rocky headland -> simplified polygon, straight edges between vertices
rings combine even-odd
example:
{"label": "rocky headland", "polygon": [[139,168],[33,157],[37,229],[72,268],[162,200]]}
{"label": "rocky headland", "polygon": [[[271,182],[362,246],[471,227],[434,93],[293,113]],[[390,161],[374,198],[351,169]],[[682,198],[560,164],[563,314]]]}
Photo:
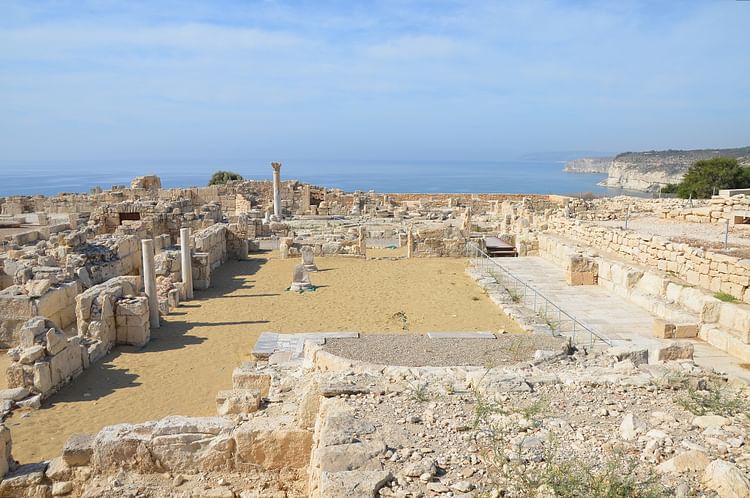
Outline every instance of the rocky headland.
{"label": "rocky headland", "polygon": [[565,172],[574,173],[608,173],[614,157],[587,157],[585,158],[581,158],[566,162],[564,169]]}
{"label": "rocky headland", "polygon": [[612,161],[608,170],[608,178],[600,184],[605,187],[652,192],[658,191],[663,185],[679,183],[690,166],[697,161],[721,156],[737,158],[741,164],[750,166],[750,147],[728,149],[675,150],[638,152],[628,152],[617,155]]}

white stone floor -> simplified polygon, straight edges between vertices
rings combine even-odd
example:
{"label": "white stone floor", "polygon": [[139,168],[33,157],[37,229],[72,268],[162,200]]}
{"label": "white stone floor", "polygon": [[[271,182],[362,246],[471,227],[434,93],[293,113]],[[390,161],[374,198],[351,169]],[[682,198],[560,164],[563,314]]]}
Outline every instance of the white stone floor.
{"label": "white stone floor", "polygon": [[[535,256],[513,258],[495,258],[495,261],[552,301],[565,311],[616,345],[630,344],[651,349],[669,342],[652,337],[652,328],[654,317],[650,312],[598,286],[570,286],[566,284],[564,270],[544,258]],[[701,366],[725,372],[750,383],[750,371],[739,366],[739,361],[725,353],[699,340],[684,340],[693,343],[695,350],[695,362]]]}

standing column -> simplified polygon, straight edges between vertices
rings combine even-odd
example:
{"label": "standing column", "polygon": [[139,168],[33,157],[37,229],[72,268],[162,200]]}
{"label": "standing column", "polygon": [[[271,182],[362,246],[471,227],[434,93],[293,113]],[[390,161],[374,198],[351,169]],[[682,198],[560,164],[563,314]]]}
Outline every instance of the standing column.
{"label": "standing column", "polygon": [[193,299],[192,259],[191,257],[190,238],[191,228],[180,228],[180,235],[181,259],[181,266],[182,280],[185,290],[185,296],[187,300]]}
{"label": "standing column", "polygon": [[143,239],[142,244],[143,276],[145,292],[148,299],[150,318],[150,325],[152,329],[160,328],[158,299],[157,297],[155,273],[154,250],[154,243],[153,239]]}
{"label": "standing column", "polygon": [[282,216],[281,205],[281,184],[280,175],[281,163],[274,162],[272,163],[273,173],[273,199],[274,215],[277,220],[281,220]]}

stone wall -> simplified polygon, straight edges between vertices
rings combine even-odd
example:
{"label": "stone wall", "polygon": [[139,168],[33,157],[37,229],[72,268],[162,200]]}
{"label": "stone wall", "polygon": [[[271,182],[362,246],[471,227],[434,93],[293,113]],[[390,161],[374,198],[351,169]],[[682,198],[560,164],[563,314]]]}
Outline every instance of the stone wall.
{"label": "stone wall", "polygon": [[635,266],[600,255],[593,249],[547,234],[539,234],[539,254],[565,268],[570,269],[570,262],[583,258],[595,266],[597,284],[647,310],[666,324],[673,326],[673,337],[698,337],[718,348],[745,362],[750,362],[750,306],[724,302],[714,297],[712,292],[685,283],[662,271]]}
{"label": "stone wall", "polygon": [[40,286],[37,281],[30,281],[36,284],[36,292],[21,293],[18,286],[12,286],[0,292],[0,347],[13,347],[19,344],[21,326],[28,320],[34,316],[43,315],[49,318],[59,329],[66,329],[75,323],[75,299],[81,289],[79,281],[67,282],[52,286],[48,281]]}
{"label": "stone wall", "polygon": [[[139,346],[145,344],[150,336],[150,328],[148,322],[148,306],[144,298],[137,296],[142,285],[140,277],[123,277],[115,278],[86,290],[76,298],[76,312],[79,336],[91,341],[88,348],[92,363],[103,357],[115,344],[129,344]],[[119,305],[124,307],[121,311]]]}
{"label": "stone wall", "polygon": [[466,257],[467,254],[466,249],[469,239],[460,229],[453,227],[448,227],[441,229],[425,229],[413,232],[412,242],[412,246],[409,251],[410,257]]}
{"label": "stone wall", "polygon": [[711,292],[724,292],[746,303],[750,303],[750,260],[739,258],[697,248],[683,243],[675,243],[658,236],[648,236],[619,229],[613,229],[601,226],[583,225],[569,220],[551,219],[548,225],[550,231],[590,246],[611,252],[634,262],[683,278],[687,283]]}
{"label": "stone wall", "polygon": [[89,355],[86,343],[78,336],[68,337],[51,322],[40,315],[31,319],[24,324],[21,331],[21,344],[7,352],[12,362],[6,372],[7,381],[9,388],[23,388],[28,392],[46,398],[89,366]]}

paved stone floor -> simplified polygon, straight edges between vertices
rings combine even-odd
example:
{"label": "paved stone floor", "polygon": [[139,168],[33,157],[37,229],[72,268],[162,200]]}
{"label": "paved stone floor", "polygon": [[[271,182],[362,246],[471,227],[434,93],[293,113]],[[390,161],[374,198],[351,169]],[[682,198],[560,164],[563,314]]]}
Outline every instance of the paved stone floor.
{"label": "paved stone floor", "polygon": [[[614,345],[632,344],[646,348],[655,348],[669,341],[660,340],[652,336],[652,328],[654,317],[646,310],[598,286],[570,286],[566,284],[564,271],[558,266],[542,257],[529,256],[516,258],[495,258],[496,261],[517,277],[524,281],[581,322],[612,341]],[[739,361],[725,353],[699,340],[689,340],[695,346],[695,361],[700,365],[726,372],[750,382],[750,371],[739,366]]]}

